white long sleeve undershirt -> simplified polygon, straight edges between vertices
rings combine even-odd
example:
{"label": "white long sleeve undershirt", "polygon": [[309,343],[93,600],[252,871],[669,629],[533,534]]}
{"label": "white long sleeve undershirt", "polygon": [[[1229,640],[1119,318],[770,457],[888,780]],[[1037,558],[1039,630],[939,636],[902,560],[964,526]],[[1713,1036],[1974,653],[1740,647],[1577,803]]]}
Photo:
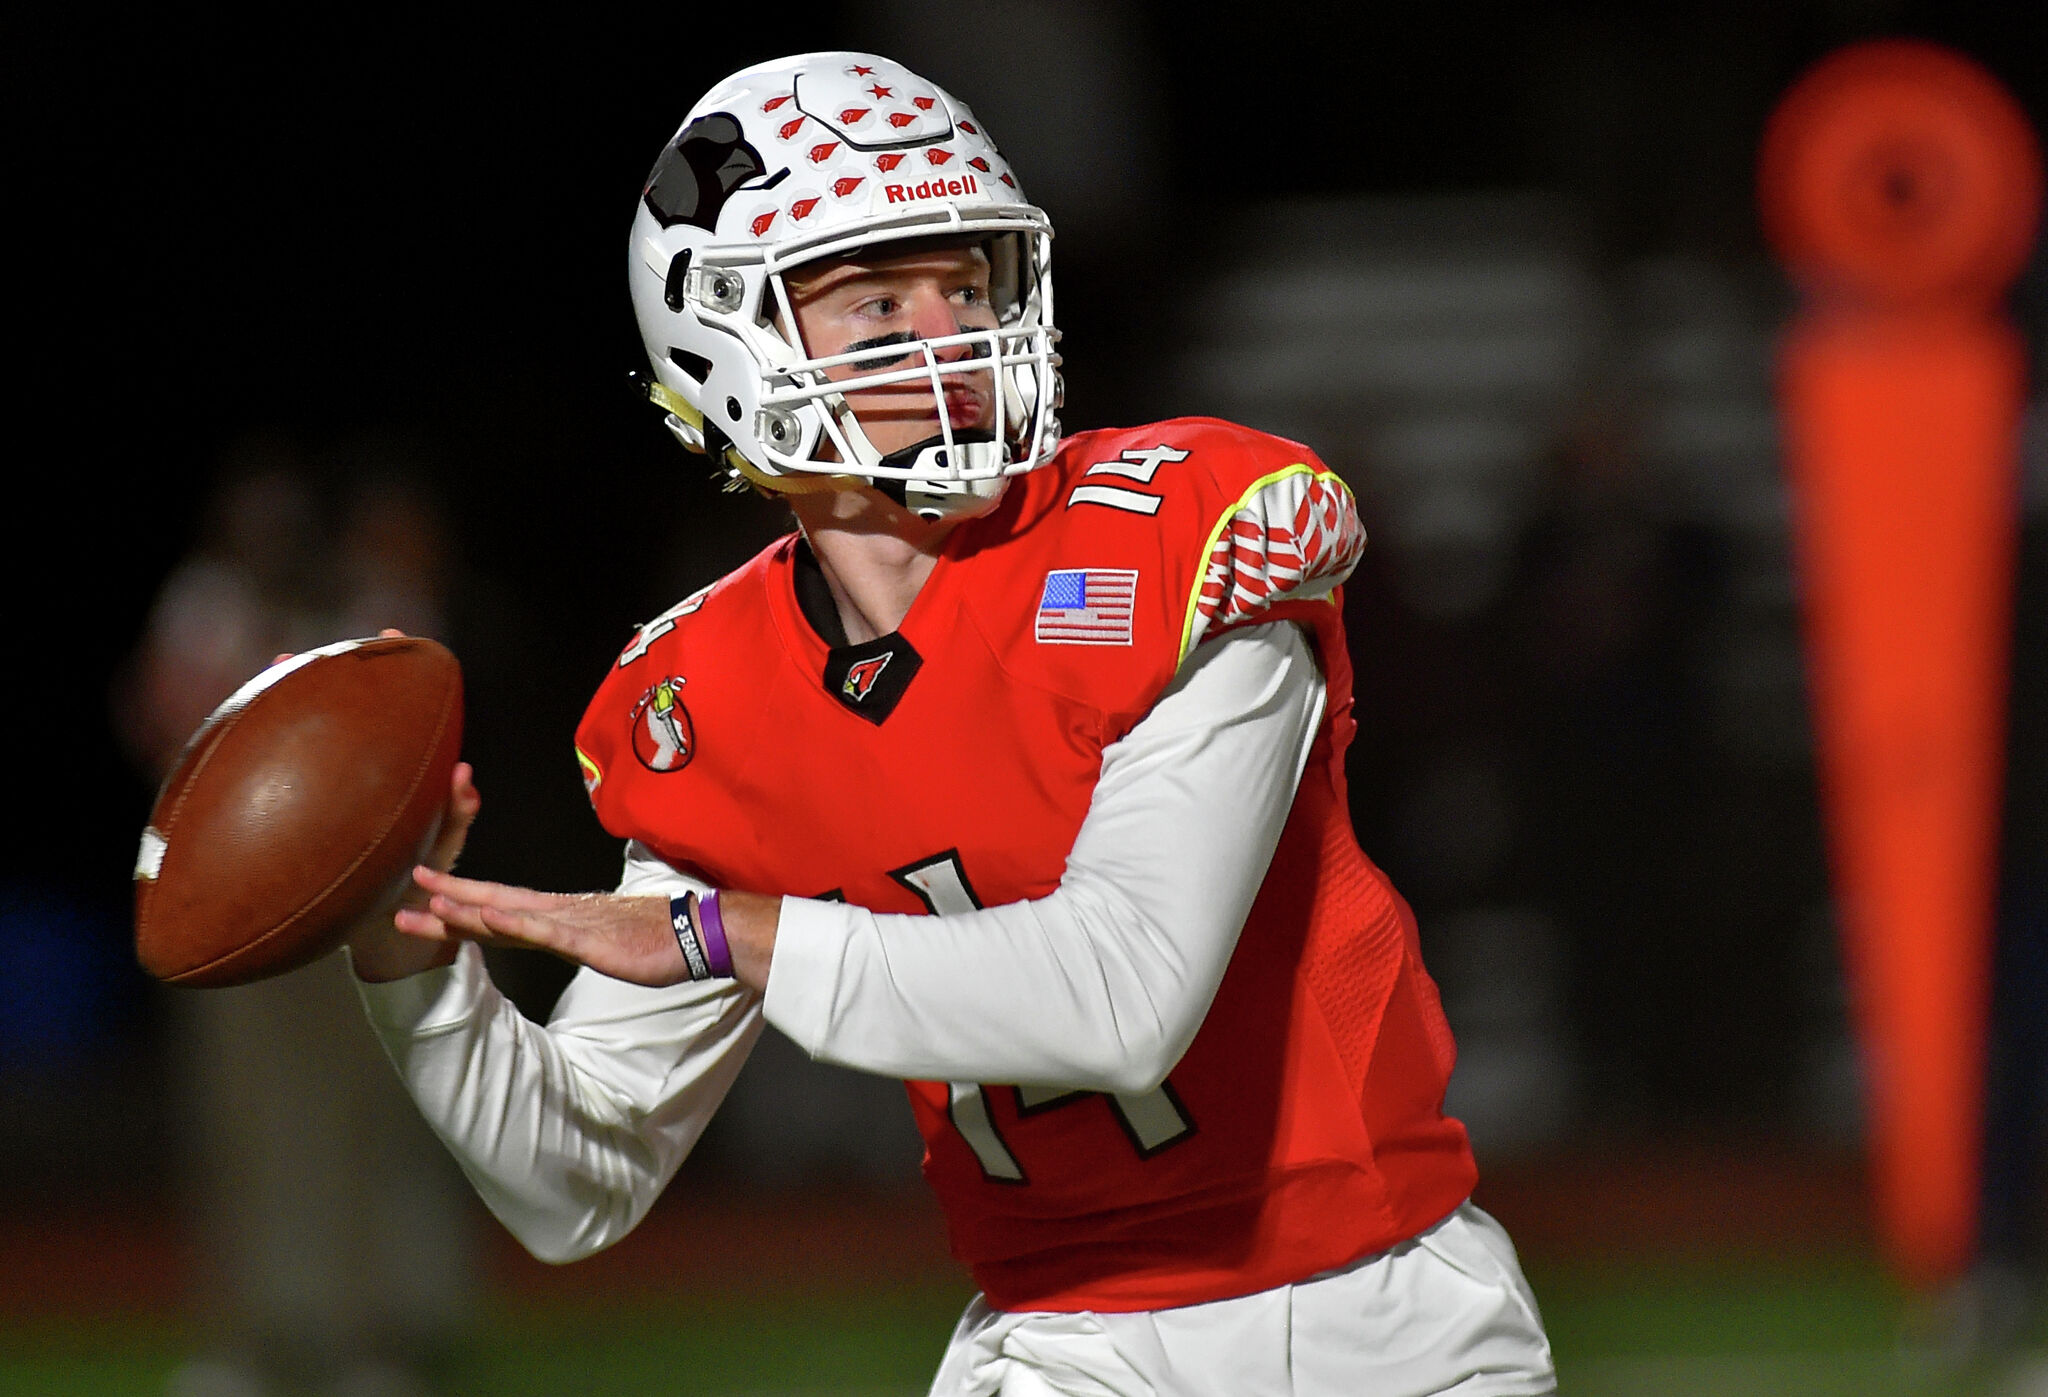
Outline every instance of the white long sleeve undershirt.
{"label": "white long sleeve undershirt", "polygon": [[[877,914],[844,903],[783,899],[764,1016],[817,1059],[898,1077],[1134,1092],[1155,1088],[1187,1049],[1209,1007],[1279,838],[1325,704],[1324,680],[1302,631],[1287,622],[1244,628],[1200,646],[1145,718],[1105,751],[1102,772],[1058,887],[1043,899],[936,917]],[[499,1219],[540,1259],[569,1261],[616,1242],[642,1217],[709,1122],[762,1028],[763,997],[729,982],[646,989],[582,970],[564,991],[546,1028],[528,1021],[490,984],[479,950],[467,946],[454,965],[392,983],[358,985],[372,1023],[415,1099]],[[703,886],[632,843],[619,892],[673,894]]]}

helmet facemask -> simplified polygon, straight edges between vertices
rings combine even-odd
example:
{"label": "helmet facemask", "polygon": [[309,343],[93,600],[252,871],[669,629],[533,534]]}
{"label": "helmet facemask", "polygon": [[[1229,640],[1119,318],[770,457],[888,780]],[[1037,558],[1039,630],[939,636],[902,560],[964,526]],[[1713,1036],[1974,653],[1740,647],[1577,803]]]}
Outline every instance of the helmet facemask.
{"label": "helmet facemask", "polygon": [[[884,490],[913,511],[931,517],[980,512],[1001,495],[1000,480],[1040,465],[1059,437],[1057,410],[1063,395],[1054,345],[1059,335],[1045,320],[1051,289],[1045,236],[1035,230],[999,232],[972,242],[988,256],[993,324],[925,340],[902,334],[828,354],[815,354],[802,343],[788,277],[831,260],[894,257],[917,251],[925,239],[908,240],[891,228],[850,247],[839,238],[825,254],[770,255],[757,264],[691,269],[689,296],[702,318],[740,339],[756,365],[752,436],[771,475],[855,476]],[[914,386],[927,387],[937,431],[922,440],[886,453],[876,446],[860,419],[862,395]],[[991,409],[984,425],[956,428],[947,407],[947,384],[978,379]],[[713,292],[731,305],[739,282],[738,304],[728,311],[713,309]]]}

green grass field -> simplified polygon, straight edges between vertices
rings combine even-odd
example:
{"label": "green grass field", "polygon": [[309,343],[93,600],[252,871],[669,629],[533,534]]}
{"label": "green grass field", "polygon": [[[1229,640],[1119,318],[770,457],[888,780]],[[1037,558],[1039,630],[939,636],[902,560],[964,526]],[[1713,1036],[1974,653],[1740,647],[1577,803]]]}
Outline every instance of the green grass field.
{"label": "green grass field", "polygon": [[[1955,1372],[1902,1343],[1903,1300],[1872,1266],[1846,1262],[1756,1265],[1529,1267],[1546,1311],[1566,1397],[2043,1397],[2048,1391],[2048,1336],[2037,1331],[2031,1355]],[[666,1302],[642,1294],[623,1304],[500,1303],[452,1360],[444,1382],[450,1397],[742,1397],[885,1397],[922,1392],[965,1293],[965,1287],[923,1285],[888,1289],[866,1296],[761,1292],[720,1301],[687,1294]],[[164,1321],[45,1321],[0,1333],[0,1393],[39,1397],[157,1397],[184,1352],[184,1334]]]}

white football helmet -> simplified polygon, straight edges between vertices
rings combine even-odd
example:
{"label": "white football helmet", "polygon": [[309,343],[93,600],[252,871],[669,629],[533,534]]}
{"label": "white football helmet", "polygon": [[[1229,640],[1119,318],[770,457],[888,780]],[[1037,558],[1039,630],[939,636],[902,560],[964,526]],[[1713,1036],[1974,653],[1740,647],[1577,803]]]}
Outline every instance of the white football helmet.
{"label": "white football helmet", "polygon": [[[966,105],[893,61],[867,54],[828,51],[779,60],[733,74],[698,102],[652,168],[632,227],[629,278],[636,318],[656,377],[648,395],[669,412],[668,427],[689,449],[712,453],[741,480],[784,492],[872,482],[929,519],[982,512],[1000,496],[1005,478],[1045,463],[1058,439],[1062,392],[1052,319],[1049,219],[1026,201],[1009,166]],[[998,326],[941,338],[812,357],[801,344],[784,277],[791,268],[903,239],[941,236],[985,238]],[[938,435],[886,456],[870,444],[844,394],[850,389],[927,381],[941,403],[947,375],[992,374],[996,386],[993,430],[955,432],[941,408]],[[864,364],[873,370],[828,382],[826,370]]]}

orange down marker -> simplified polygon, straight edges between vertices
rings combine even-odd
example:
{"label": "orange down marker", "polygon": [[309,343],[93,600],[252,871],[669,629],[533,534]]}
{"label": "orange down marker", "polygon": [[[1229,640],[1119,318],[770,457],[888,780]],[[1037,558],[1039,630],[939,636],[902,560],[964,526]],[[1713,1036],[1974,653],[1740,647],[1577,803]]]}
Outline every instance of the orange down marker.
{"label": "orange down marker", "polygon": [[1924,1290],[1958,1278],[1974,1249],[2017,509],[2018,435],[2026,388],[2024,350],[2000,303],[2032,247],[2041,193],[2040,152],[2023,114],[1995,80],[1966,58],[1928,43],[1890,40],[1853,46],[1823,60],[1790,90],[1764,133],[1759,193],[1766,229],[1805,300],[1781,347],[1778,390],[1790,477],[1822,804],[1846,968],[1868,1082],[1869,1149],[1878,1232],[1889,1262],[1905,1281]]}

